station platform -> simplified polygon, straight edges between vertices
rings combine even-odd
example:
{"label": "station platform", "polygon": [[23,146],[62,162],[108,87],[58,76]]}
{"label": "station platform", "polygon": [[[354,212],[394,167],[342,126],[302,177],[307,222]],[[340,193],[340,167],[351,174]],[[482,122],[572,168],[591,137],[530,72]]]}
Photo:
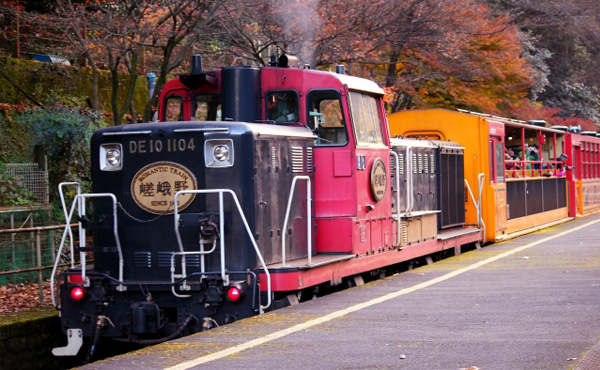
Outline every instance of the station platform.
{"label": "station platform", "polygon": [[588,370],[600,368],[600,222],[600,215],[591,215],[514,239],[481,248],[422,267],[306,302],[124,355],[86,365],[83,369],[296,369],[509,369],[567,369]]}

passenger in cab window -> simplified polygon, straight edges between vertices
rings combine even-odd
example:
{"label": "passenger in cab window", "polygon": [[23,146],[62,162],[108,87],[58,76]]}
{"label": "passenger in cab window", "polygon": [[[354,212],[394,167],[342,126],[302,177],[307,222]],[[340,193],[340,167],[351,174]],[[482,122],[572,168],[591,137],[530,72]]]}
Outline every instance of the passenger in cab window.
{"label": "passenger in cab window", "polygon": [[281,123],[288,122],[292,123],[297,122],[299,117],[298,112],[298,94],[294,91],[280,91],[278,92],[273,92],[268,94],[267,103],[267,120]]}

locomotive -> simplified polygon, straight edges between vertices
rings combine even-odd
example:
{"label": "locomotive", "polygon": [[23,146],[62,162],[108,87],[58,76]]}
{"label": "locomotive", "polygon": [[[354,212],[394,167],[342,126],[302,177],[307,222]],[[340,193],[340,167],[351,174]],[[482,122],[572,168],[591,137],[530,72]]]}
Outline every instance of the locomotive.
{"label": "locomotive", "polygon": [[[384,91],[374,82],[345,74],[341,66],[332,72],[297,67],[293,58],[285,55],[265,67],[236,66],[204,71],[199,57],[195,56],[191,72],[169,81],[160,92],[159,121],[104,128],[94,133],[91,142],[92,168],[92,193],[82,194],[77,184],[65,183],[59,187],[68,225],[77,220],[78,239],[69,226],[64,231],[59,253],[70,246],[71,268],[59,273],[55,264],[51,284],[57,292],[54,298],[69,343],[52,351],[57,356],[73,356],[79,352],[85,338],[89,338],[91,352],[100,338],[113,338],[141,344],[157,343],[255,315],[296,301],[303,294],[312,295],[321,287],[337,286],[350,279],[359,282],[362,274],[384,271],[387,266],[443,251],[460,252],[461,246],[478,243],[482,238],[482,228],[465,223],[464,147],[451,141],[391,138],[383,102]],[[74,186],[77,193],[68,209],[65,188]]]}

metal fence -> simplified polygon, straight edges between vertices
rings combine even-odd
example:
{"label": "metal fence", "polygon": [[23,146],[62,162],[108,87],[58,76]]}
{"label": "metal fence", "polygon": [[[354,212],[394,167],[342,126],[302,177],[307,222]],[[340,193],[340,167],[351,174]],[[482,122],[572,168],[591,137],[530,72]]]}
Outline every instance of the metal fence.
{"label": "metal fence", "polygon": [[[43,207],[15,207],[0,209],[0,285],[35,282],[39,284],[41,293],[43,281],[49,278],[55,258],[55,245],[54,238],[55,230],[65,226],[47,226],[51,221],[51,210],[49,206]],[[42,297],[40,303],[44,303]]]}
{"label": "metal fence", "polygon": [[[60,229],[64,229],[64,225],[37,227],[17,229],[6,229],[0,230],[0,237],[7,235],[18,241],[11,242],[10,251],[6,248],[2,248],[1,256],[6,257],[6,262],[0,270],[0,285],[4,285],[14,283],[35,282],[38,284],[40,305],[44,303],[43,296],[43,284],[50,276],[55,258],[56,258],[52,241],[54,230]],[[14,237],[25,235],[24,239]]]}
{"label": "metal fence", "polygon": [[[43,207],[15,207],[0,209],[0,285],[4,285],[28,283],[37,283],[39,292],[39,303],[44,305],[44,284],[50,277],[55,259],[61,257],[56,255],[56,247],[66,225],[57,225],[47,226],[52,220],[51,206]],[[70,263],[60,263],[58,267],[68,267]],[[78,224],[72,224],[72,228]]]}
{"label": "metal fence", "polygon": [[37,204],[45,205],[49,203],[49,188],[48,171],[40,169],[38,163],[8,163],[4,165],[4,172],[9,176],[20,179],[29,191],[35,196],[35,200]]}

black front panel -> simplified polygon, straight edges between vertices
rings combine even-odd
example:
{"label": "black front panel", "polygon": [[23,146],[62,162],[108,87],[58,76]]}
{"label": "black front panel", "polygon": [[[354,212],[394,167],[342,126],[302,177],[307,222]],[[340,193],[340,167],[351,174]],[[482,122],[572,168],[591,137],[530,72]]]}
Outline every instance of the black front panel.
{"label": "black front panel", "polygon": [[506,183],[507,189],[507,203],[509,206],[509,211],[508,220],[566,207],[567,206],[566,195],[566,178],[545,178],[541,179],[520,181],[510,181]]}
{"label": "black front panel", "polygon": [[439,198],[439,208],[441,211],[441,215],[438,219],[438,228],[442,229],[465,224],[465,220],[464,165],[464,156],[462,150],[456,149],[447,150],[442,148],[439,152],[439,188],[438,192]]}
{"label": "black front panel", "polygon": [[[92,148],[94,154],[93,173],[93,192],[115,194],[120,204],[117,212],[119,233],[125,264],[125,278],[143,280],[170,280],[171,255],[179,250],[174,229],[173,205],[161,206],[161,202],[167,205],[178,190],[205,189],[232,189],[238,197],[250,227],[254,228],[253,156],[242,153],[252,153],[253,137],[243,125],[226,127],[225,125],[171,123],[167,124],[151,124],[117,127],[97,133],[94,137]],[[239,271],[254,266],[255,253],[248,248],[249,239],[230,195],[226,194],[224,198],[226,261],[228,270]],[[202,222],[218,223],[219,200],[217,195],[198,195],[185,208],[178,211],[182,214],[181,234],[184,251],[198,251]],[[118,266],[112,228],[101,228],[94,235],[96,248],[112,248],[113,253],[96,253],[96,269],[116,276]],[[235,159],[232,166],[209,168],[205,159],[206,142],[224,140],[233,146]],[[120,143],[123,147],[123,170],[109,172],[100,170],[97,155],[101,143]],[[205,258],[206,270],[218,270],[220,265],[220,257],[218,251]],[[111,213],[110,204],[102,199],[95,208],[95,214],[102,218]],[[199,270],[201,256],[191,256],[186,258],[188,274]]]}
{"label": "black front panel", "polygon": [[516,182],[506,182],[507,194],[507,202],[509,209],[508,219],[512,219],[522,217],[527,215],[525,197],[526,185],[526,181],[520,181]]}
{"label": "black front panel", "polygon": [[566,190],[567,186],[566,184],[566,180],[563,176],[563,178],[558,178],[557,181],[557,206],[558,208],[562,208],[567,207]]}
{"label": "black front panel", "polygon": [[543,181],[543,211],[553,210],[558,208],[558,183],[557,179],[547,179]]}
{"label": "black front panel", "polygon": [[544,189],[545,187],[542,181],[526,181],[526,196],[525,196],[527,207],[527,215],[531,214],[540,213],[544,211],[543,205],[544,193]]}

